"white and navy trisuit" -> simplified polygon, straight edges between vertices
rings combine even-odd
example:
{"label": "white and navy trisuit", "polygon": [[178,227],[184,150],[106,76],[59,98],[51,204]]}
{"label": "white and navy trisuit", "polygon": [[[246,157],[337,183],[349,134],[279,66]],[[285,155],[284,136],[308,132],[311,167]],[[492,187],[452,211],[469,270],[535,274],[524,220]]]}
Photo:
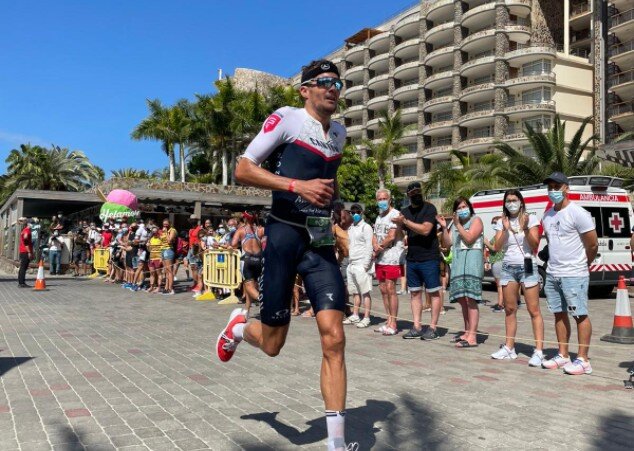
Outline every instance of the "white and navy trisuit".
{"label": "white and navy trisuit", "polygon": [[[296,273],[302,277],[309,298],[316,313],[324,309],[345,310],[345,286],[336,260],[333,246],[311,247],[309,235],[304,226],[308,216],[331,217],[332,205],[325,208],[315,206],[294,193],[287,191],[274,191],[271,211],[265,229],[267,244],[264,250],[263,272],[260,278],[261,322],[271,326],[287,325],[290,321],[290,307]],[[323,179],[335,179],[342,155],[346,134],[345,128],[337,122],[331,122],[328,134],[324,133],[322,124],[301,108],[282,107],[267,118],[260,132],[245,151],[244,156],[259,166],[266,160],[276,175],[300,180]]]}

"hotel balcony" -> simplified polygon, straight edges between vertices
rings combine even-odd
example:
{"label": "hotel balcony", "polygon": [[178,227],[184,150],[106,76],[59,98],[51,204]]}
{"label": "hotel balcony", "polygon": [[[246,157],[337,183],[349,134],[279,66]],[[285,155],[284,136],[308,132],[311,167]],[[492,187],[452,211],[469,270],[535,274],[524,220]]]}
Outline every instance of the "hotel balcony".
{"label": "hotel balcony", "polygon": [[474,153],[483,153],[489,151],[493,146],[496,139],[492,136],[485,136],[481,137],[475,137],[464,140],[458,144],[458,150],[463,152]]}
{"label": "hotel balcony", "polygon": [[621,40],[625,40],[630,37],[634,35],[634,8],[626,10],[610,17],[609,20],[609,32],[614,34]]}
{"label": "hotel balcony", "polygon": [[541,58],[548,59],[554,59],[556,56],[556,49],[551,46],[546,46],[538,45],[534,46],[528,45],[530,46],[523,46],[515,50],[510,51],[505,54],[505,58],[511,67],[520,67],[524,64]]}
{"label": "hotel balcony", "polygon": [[426,78],[423,83],[425,89],[437,89],[442,86],[449,84],[453,76],[453,69],[448,70],[434,74]]}
{"label": "hotel balcony", "polygon": [[592,13],[590,3],[589,1],[586,2],[570,6],[570,24],[573,29],[578,29],[581,27],[589,27],[591,20]]}
{"label": "hotel balcony", "polygon": [[634,68],[634,40],[630,40],[630,41],[622,43],[617,44],[610,47],[609,52],[610,60],[616,64],[623,69]]}
{"label": "hotel balcony", "polygon": [[460,101],[467,102],[475,102],[483,100],[490,98],[494,95],[495,87],[495,83],[491,82],[487,82],[469,86],[463,89],[460,95]]}
{"label": "hotel balcony", "polygon": [[443,23],[434,24],[424,35],[424,41],[429,44],[435,45],[452,40],[454,24],[453,19]]}
{"label": "hotel balcony", "polygon": [[347,136],[351,138],[360,137],[364,129],[365,128],[363,124],[358,124],[354,125],[346,126]]}
{"label": "hotel balcony", "polygon": [[389,53],[384,53],[375,56],[369,60],[367,65],[368,69],[372,70],[379,73],[383,73],[388,71],[388,67]]}
{"label": "hotel balcony", "polygon": [[368,100],[368,109],[374,111],[386,110],[388,104],[390,100],[389,96],[387,94],[378,95],[372,99]]}
{"label": "hotel balcony", "polygon": [[449,120],[437,121],[433,121],[428,124],[424,125],[422,132],[427,136],[440,136],[448,134],[451,130],[454,124],[454,119],[447,119]]}
{"label": "hotel balcony", "polygon": [[393,157],[392,163],[400,165],[404,164],[408,164],[415,163],[417,158],[417,153],[415,152],[410,152],[403,154],[394,158]]}
{"label": "hotel balcony", "polygon": [[630,70],[623,72],[611,75],[608,79],[608,87],[610,92],[614,92],[621,98],[634,98],[634,69],[630,69]]}
{"label": "hotel balcony", "polygon": [[438,48],[427,54],[424,60],[424,65],[429,66],[433,69],[433,68],[444,67],[452,64],[453,60],[454,44],[450,44],[443,47]]}
{"label": "hotel balcony", "polygon": [[380,118],[376,118],[369,120],[366,125],[367,125],[367,129],[370,130],[374,131],[378,130],[380,121]]}
{"label": "hotel balcony", "polygon": [[346,88],[344,92],[343,93],[343,97],[347,99],[357,99],[362,97],[365,86],[361,84],[357,85],[354,85],[349,88]]}
{"label": "hotel balcony", "polygon": [[624,130],[634,130],[634,99],[629,101],[611,105],[608,108],[608,113],[610,120],[614,122],[620,126]]}
{"label": "hotel balcony", "polygon": [[390,34],[387,32],[383,32],[371,38],[367,42],[367,46],[371,51],[375,51],[377,54],[386,52],[389,50],[390,40]]}
{"label": "hotel balcony", "polygon": [[420,87],[417,79],[414,79],[412,83],[404,84],[400,87],[394,90],[393,95],[394,100],[401,101],[405,101],[418,98],[418,92]]}
{"label": "hotel balcony", "polygon": [[528,89],[546,85],[556,85],[556,76],[554,72],[544,73],[530,74],[508,79],[505,83],[505,87],[512,93],[522,92]]}
{"label": "hotel balcony", "polygon": [[461,76],[466,77],[472,77],[479,73],[486,72],[490,72],[493,70],[495,63],[495,56],[491,54],[492,55],[487,55],[478,57],[477,55],[461,66],[460,72]]}
{"label": "hotel balcony", "polygon": [[423,111],[427,113],[434,113],[445,110],[450,110],[454,99],[454,95],[446,95],[433,98],[427,101],[423,105]]}
{"label": "hotel balcony", "polygon": [[415,37],[419,37],[419,11],[415,11],[410,14],[402,18],[394,26],[394,32],[397,37],[403,40],[407,40]]}
{"label": "hotel balcony", "polygon": [[466,28],[472,28],[481,24],[495,24],[495,1],[490,1],[488,2],[470,9],[463,14],[461,25]]}
{"label": "hotel balcony", "polygon": [[508,100],[504,113],[514,120],[517,120],[521,118],[531,116],[540,113],[554,113],[556,109],[556,105],[554,100],[549,100],[544,99],[540,100]]}
{"label": "hotel balcony", "polygon": [[490,49],[495,48],[495,35],[496,31],[494,26],[490,28],[473,33],[468,36],[462,41],[461,48],[462,51],[474,54],[480,53]]}
{"label": "hotel balcony", "polygon": [[402,60],[407,60],[413,57],[418,57],[419,54],[420,40],[419,38],[412,38],[397,45],[394,49],[394,56]]}
{"label": "hotel balcony", "polygon": [[531,0],[505,0],[506,5],[509,9],[510,14],[516,15],[521,17],[525,17],[529,15],[531,11]]}
{"label": "hotel balcony", "polygon": [[346,80],[351,81],[356,85],[362,84],[364,77],[364,75],[366,68],[362,65],[358,66],[355,66],[346,70],[345,77]]}
{"label": "hotel balcony", "polygon": [[453,17],[454,13],[454,0],[438,0],[431,3],[428,10],[426,19],[433,22],[441,21],[449,17]]}
{"label": "hotel balcony", "polygon": [[414,59],[407,61],[402,62],[399,66],[395,68],[393,74],[396,79],[403,80],[411,79],[418,76],[418,69],[420,64],[418,59],[416,56]]}
{"label": "hotel balcony", "polygon": [[346,50],[345,55],[347,61],[356,65],[359,64],[363,64],[365,51],[368,46],[359,44],[350,48]]}
{"label": "hotel balcony", "polygon": [[507,35],[510,41],[516,42],[523,45],[527,43],[530,39],[531,35],[531,26],[521,23],[507,25],[504,29],[504,31]]}
{"label": "hotel balcony", "polygon": [[362,112],[367,107],[361,102],[360,102],[347,107],[343,113],[346,118],[357,118],[362,116]]}
{"label": "hotel balcony", "polygon": [[480,127],[486,125],[492,125],[494,122],[494,109],[492,104],[485,108],[470,111],[460,117],[458,121],[460,126],[465,127]]}
{"label": "hotel balcony", "polygon": [[420,178],[418,176],[414,175],[415,176],[395,176],[393,180],[394,184],[398,186],[403,188],[407,186],[410,183],[414,181],[419,181]]}
{"label": "hotel balcony", "polygon": [[389,78],[389,74],[383,73],[371,78],[368,82],[368,88],[375,91],[380,91],[388,89]]}
{"label": "hotel balcony", "polygon": [[435,146],[426,147],[423,151],[423,157],[433,160],[441,159],[445,159],[449,157],[450,153],[453,148],[451,145],[439,145]]}

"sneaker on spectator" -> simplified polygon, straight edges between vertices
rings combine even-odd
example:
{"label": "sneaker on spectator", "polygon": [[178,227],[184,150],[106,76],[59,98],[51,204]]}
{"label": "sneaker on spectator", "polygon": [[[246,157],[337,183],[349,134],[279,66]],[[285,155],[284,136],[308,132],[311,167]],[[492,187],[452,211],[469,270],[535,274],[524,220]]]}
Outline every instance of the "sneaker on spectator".
{"label": "sneaker on spectator", "polygon": [[444,306],[441,308],[440,315],[444,315],[446,314],[446,310],[445,310]]}
{"label": "sneaker on spectator", "polygon": [[440,338],[440,337],[436,332],[436,330],[430,327],[427,327],[422,330],[421,337],[419,337],[423,340],[435,340]]}
{"label": "sneaker on spectator", "polygon": [[542,351],[536,350],[535,350],[533,354],[528,363],[529,366],[534,367],[541,367],[545,359],[545,357]]}
{"label": "sneaker on spectator", "polygon": [[592,368],[589,362],[582,358],[578,357],[574,361],[567,364],[563,368],[564,373],[571,375],[575,375],[592,374]]}
{"label": "sneaker on spectator", "polygon": [[398,295],[404,295],[406,292],[407,291],[399,290],[395,293]]}
{"label": "sneaker on spectator", "polygon": [[397,330],[394,329],[390,327],[385,327],[383,331],[383,335],[388,336],[392,336],[397,334]]}
{"label": "sneaker on spectator", "polygon": [[367,328],[370,324],[370,318],[368,317],[366,317],[357,323],[356,327],[359,328]]}
{"label": "sneaker on spectator", "polygon": [[514,348],[513,349],[509,349],[506,345],[501,345],[499,350],[491,354],[491,358],[501,360],[506,359],[517,359],[517,355]]}
{"label": "sneaker on spectator", "polygon": [[401,337],[404,339],[421,339],[422,333],[422,329],[418,330],[413,327],[406,333]]}
{"label": "sneaker on spectator", "polygon": [[374,332],[381,333],[383,333],[387,327],[385,324],[383,325],[382,325],[378,328],[374,330]]}
{"label": "sneaker on spectator", "polygon": [[564,357],[560,354],[558,354],[551,359],[542,361],[542,368],[547,369],[557,369],[562,368],[570,363],[571,361],[569,357]]}
{"label": "sneaker on spectator", "polygon": [[354,314],[343,320],[343,324],[346,325],[356,324],[359,323],[360,319],[358,315],[354,315]]}

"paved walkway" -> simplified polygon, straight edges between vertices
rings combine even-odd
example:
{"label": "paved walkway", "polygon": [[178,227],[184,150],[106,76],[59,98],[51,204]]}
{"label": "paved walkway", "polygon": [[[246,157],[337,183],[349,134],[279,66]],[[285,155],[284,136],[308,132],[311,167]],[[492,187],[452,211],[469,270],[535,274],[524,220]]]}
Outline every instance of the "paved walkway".
{"label": "paved walkway", "polygon": [[[303,448],[324,449],[325,425],[319,387],[320,349],[314,319],[294,319],[286,348],[274,360],[243,344],[230,364],[220,364],[213,355],[214,341],[231,308],[211,302],[197,302],[185,293],[170,297],[134,293],[100,281],[63,278],[49,279],[47,293],[18,289],[15,280],[0,277],[0,450],[153,449],[281,450]],[[360,450],[481,449],[626,449],[634,443],[634,392],[622,389],[625,370],[634,360],[634,346],[599,343],[598,337],[611,329],[614,301],[594,300],[591,309],[597,346],[591,351],[594,375],[574,377],[527,367],[530,341],[517,348],[524,353],[514,362],[494,362],[487,356],[498,347],[504,333],[503,315],[482,308],[481,329],[490,333],[478,349],[453,350],[446,336],[435,342],[407,341],[353,328],[347,328],[348,396],[347,438],[359,442]],[[453,333],[462,323],[459,311],[451,308],[440,321]],[[531,337],[528,313],[522,308],[518,336]],[[554,340],[552,321],[543,305],[548,340]],[[411,317],[407,300],[403,295],[401,317]],[[375,304],[380,311],[378,293],[375,288]]]}

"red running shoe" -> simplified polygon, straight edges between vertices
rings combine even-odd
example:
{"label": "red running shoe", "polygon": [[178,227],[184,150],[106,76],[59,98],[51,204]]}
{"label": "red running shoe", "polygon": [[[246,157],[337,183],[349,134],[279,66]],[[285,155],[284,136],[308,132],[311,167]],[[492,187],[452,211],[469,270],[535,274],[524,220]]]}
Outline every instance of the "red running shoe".
{"label": "red running shoe", "polygon": [[243,309],[238,308],[233,310],[229,318],[227,325],[218,337],[216,349],[218,358],[223,362],[229,361],[232,357],[239,343],[234,340],[232,329],[236,325],[240,323],[247,323],[247,318]]}

